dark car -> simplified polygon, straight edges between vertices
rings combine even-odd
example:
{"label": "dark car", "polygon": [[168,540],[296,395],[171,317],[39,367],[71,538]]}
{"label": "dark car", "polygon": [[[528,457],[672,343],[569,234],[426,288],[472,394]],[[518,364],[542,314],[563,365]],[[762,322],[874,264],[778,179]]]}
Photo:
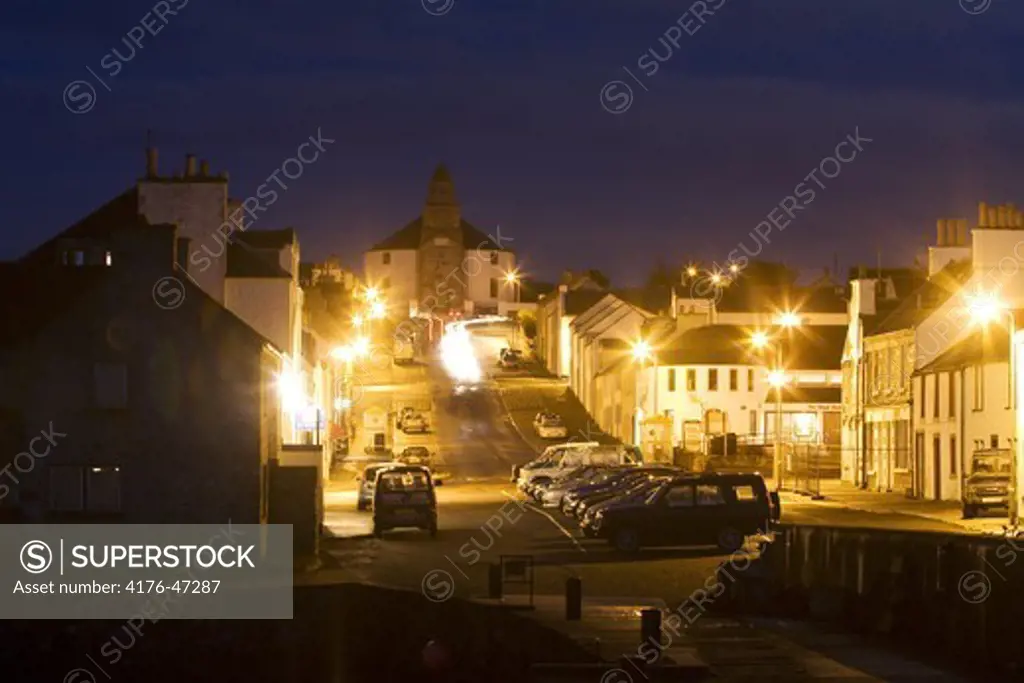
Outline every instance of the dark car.
{"label": "dark car", "polygon": [[660,476],[648,479],[635,484],[630,488],[609,499],[590,503],[583,501],[577,507],[577,514],[580,519],[580,527],[585,536],[592,537],[596,535],[594,524],[598,515],[604,510],[616,506],[632,506],[643,505],[652,492],[671,477]]}
{"label": "dark car", "polygon": [[434,487],[441,483],[432,479],[430,471],[426,467],[410,465],[399,465],[381,470],[377,473],[374,489],[373,512],[373,536],[380,537],[386,531],[397,528],[412,527],[427,530],[433,538],[437,536],[437,503]]}
{"label": "dark car", "polygon": [[596,515],[593,526],[597,536],[607,539],[617,549],[624,552],[634,552],[649,546],[713,545],[727,552],[734,552],[742,548],[746,537],[759,533],[766,533],[770,524],[778,520],[780,512],[776,496],[770,495],[762,477],[756,474],[724,474],[705,473],[680,475],[664,482],[650,493],[643,505],[609,507]]}
{"label": "dark car", "polygon": [[573,515],[581,502],[591,503],[612,498],[632,488],[636,484],[653,476],[681,474],[683,469],[669,466],[660,467],[654,466],[644,466],[615,472],[610,474],[605,480],[576,487],[563,497],[561,503],[562,512],[567,515]]}

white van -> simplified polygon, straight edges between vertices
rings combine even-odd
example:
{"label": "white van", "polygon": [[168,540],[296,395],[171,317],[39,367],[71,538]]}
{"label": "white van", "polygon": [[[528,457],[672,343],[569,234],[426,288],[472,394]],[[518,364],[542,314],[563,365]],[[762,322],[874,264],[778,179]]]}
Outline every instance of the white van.
{"label": "white van", "polygon": [[549,481],[578,467],[590,465],[606,465],[641,464],[640,450],[634,446],[599,445],[593,442],[581,447],[576,444],[565,444],[546,449],[541,457],[528,464],[514,470],[514,479],[521,490],[534,483]]}

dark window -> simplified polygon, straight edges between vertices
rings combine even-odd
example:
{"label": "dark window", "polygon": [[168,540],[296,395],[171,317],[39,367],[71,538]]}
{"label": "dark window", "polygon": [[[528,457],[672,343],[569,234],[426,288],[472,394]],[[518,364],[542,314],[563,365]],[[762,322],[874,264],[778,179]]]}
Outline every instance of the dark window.
{"label": "dark window", "polygon": [[390,265],[391,261],[391,256],[390,252],[384,252],[382,255],[382,261],[383,265]]}
{"label": "dark window", "polygon": [[933,396],[934,400],[933,411],[933,418],[940,418],[940,374],[936,374],[931,377],[933,377]]}
{"label": "dark window", "polygon": [[951,476],[957,474],[957,437],[954,435],[950,435],[950,453],[949,457],[950,465],[950,472]]}
{"label": "dark window", "polygon": [[694,489],[692,485],[681,485],[670,488],[665,495],[666,504],[670,507],[693,507],[694,503]]}
{"label": "dark window", "polygon": [[718,369],[708,369],[708,391],[718,391]]}
{"label": "dark window", "polygon": [[696,391],[696,369],[686,369],[686,385],[687,391],[691,392]]}
{"label": "dark window", "polygon": [[956,416],[955,385],[956,374],[951,371],[948,375],[949,380],[948,383],[948,413],[951,418]]}
{"label": "dark window", "polygon": [[919,400],[920,404],[919,409],[919,415],[921,419],[925,418],[926,411],[925,404],[927,381],[927,376],[922,375],[919,380],[920,391],[919,394]]}
{"label": "dark window", "polygon": [[984,368],[980,364],[973,367],[974,391],[973,393],[974,399],[973,406],[974,410],[984,410]]}
{"label": "dark window", "polygon": [[752,434],[756,434],[758,431],[758,415],[756,410],[750,410],[749,432]]}
{"label": "dark window", "polygon": [[990,445],[991,449],[999,449],[999,438],[998,434],[991,434],[990,437]]}
{"label": "dark window", "polygon": [[498,298],[498,280],[494,278],[490,278],[490,298]]}
{"label": "dark window", "polygon": [[747,391],[752,393],[755,389],[754,384],[755,375],[753,369],[747,369]]}
{"label": "dark window", "polygon": [[713,484],[698,484],[696,487],[696,504],[699,506],[716,506],[725,504],[725,499],[720,486]]}
{"label": "dark window", "polygon": [[676,371],[674,368],[670,368],[668,372],[668,392],[676,392]]}
{"label": "dark window", "polygon": [[729,387],[730,391],[738,391],[738,369],[729,369]]}
{"label": "dark window", "polygon": [[499,255],[497,251],[495,251],[490,253],[489,257],[491,265],[497,265],[499,261]]}

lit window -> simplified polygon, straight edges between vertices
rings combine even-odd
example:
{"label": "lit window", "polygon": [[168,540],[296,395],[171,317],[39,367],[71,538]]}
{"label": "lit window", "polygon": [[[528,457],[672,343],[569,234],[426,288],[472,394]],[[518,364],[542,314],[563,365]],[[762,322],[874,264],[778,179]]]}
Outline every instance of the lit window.
{"label": "lit window", "polygon": [[106,251],[105,254],[105,265],[107,266],[111,266],[112,264],[112,254],[110,251]]}

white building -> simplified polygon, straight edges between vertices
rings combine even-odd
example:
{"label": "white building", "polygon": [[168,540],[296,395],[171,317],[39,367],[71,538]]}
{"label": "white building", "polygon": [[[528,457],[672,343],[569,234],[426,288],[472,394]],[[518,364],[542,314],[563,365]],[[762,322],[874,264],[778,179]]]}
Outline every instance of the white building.
{"label": "white building", "polygon": [[516,256],[506,245],[498,244],[501,238],[497,230],[491,236],[463,220],[451,177],[444,166],[438,166],[430,182],[426,202],[421,215],[401,229],[371,248],[364,256],[364,271],[367,282],[381,290],[396,317],[435,317],[444,319],[454,315],[494,314],[503,313],[518,300],[519,286],[506,280],[506,275],[516,272]]}

